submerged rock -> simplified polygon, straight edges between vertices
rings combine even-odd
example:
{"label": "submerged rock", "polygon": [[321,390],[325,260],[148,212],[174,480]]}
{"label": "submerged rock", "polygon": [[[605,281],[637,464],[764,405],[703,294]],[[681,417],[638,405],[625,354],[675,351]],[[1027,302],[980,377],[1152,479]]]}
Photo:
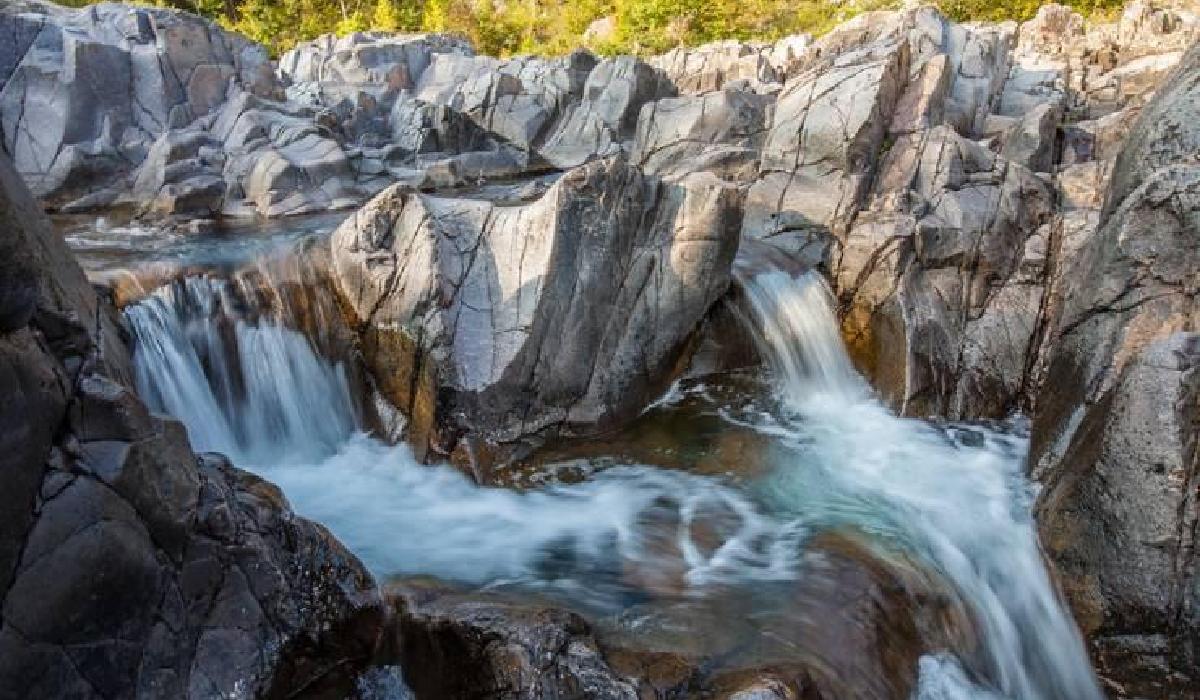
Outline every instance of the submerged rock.
{"label": "submerged rock", "polygon": [[805,576],[798,582],[775,587],[781,607],[773,622],[761,608],[752,623],[737,618],[754,609],[746,590],[705,590],[702,598],[655,596],[617,616],[580,614],[549,600],[522,594],[471,592],[423,579],[400,579],[386,586],[397,617],[395,645],[408,683],[420,698],[565,698],[658,699],[697,697],[733,700],[788,698],[902,698],[912,693],[919,656],[932,649],[962,644],[963,620],[941,615],[931,581],[916,572],[883,562],[851,541],[835,536],[817,538],[806,558]]}

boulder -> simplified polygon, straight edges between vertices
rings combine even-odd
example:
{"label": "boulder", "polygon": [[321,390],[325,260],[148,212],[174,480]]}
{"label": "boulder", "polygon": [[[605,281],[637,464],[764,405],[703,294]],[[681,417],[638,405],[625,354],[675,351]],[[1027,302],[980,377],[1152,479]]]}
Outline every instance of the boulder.
{"label": "boulder", "polygon": [[[728,40],[714,42],[691,48],[676,48],[664,54],[648,59],[648,63],[663,72],[681,94],[696,95],[720,90],[732,81],[744,81],[750,85],[764,88],[782,83],[774,61],[773,46],[769,45]],[[789,46],[798,54],[801,50],[802,44],[793,43]]]}
{"label": "boulder", "polygon": [[872,376],[879,391],[903,412],[919,415],[1003,418],[1020,405],[1030,353],[1035,349],[1046,268],[1046,245],[1055,204],[1050,186],[1033,174],[943,126],[917,135],[901,137],[882,160],[871,204],[837,244],[830,265],[844,309],[843,330],[852,358]]}
{"label": "boulder", "polygon": [[[915,686],[918,659],[928,649],[954,643],[944,634],[965,622],[961,612],[941,607],[948,602],[929,586],[936,582],[900,563],[880,560],[860,546],[837,536],[819,536],[805,555],[805,578],[791,585],[771,587],[787,610],[774,622],[759,608],[755,620],[731,620],[720,615],[747,611],[730,599],[745,599],[746,590],[707,591],[704,601],[644,596],[622,615],[586,615],[528,595],[463,590],[425,579],[409,578],[392,581],[385,590],[395,609],[395,641],[406,680],[418,696],[463,700],[471,698],[606,698],[664,700],[683,697],[748,700],[909,697]],[[656,620],[657,632],[648,636],[638,620]]]}
{"label": "boulder", "polygon": [[689,343],[710,307],[725,292],[737,239],[739,196],[736,188],[704,172],[669,182],[646,176],[618,156],[570,171],[536,201],[520,206],[499,206],[483,200],[437,198],[390,187],[340,227],[333,237],[334,266],[341,292],[362,330],[367,359],[386,394],[412,418],[410,438],[420,450],[448,454],[463,437],[507,444],[545,432],[595,432],[635,415],[684,368]]}
{"label": "boulder", "polygon": [[644,105],[639,116],[630,157],[645,172],[667,176],[703,171],[713,171],[725,179],[747,182],[753,181],[757,175],[758,153],[764,140],[771,99],[742,90],[727,89],[696,96],[661,99]]}
{"label": "boulder", "polygon": [[527,153],[531,153],[543,142],[556,122],[581,95],[584,81],[594,61],[590,54],[578,53],[559,59],[521,57],[505,60],[456,54],[436,54],[413,94],[420,101],[449,107],[464,114],[487,132]]}
{"label": "boulder", "polygon": [[562,609],[463,595],[435,586],[413,582],[392,585],[388,590],[397,609],[400,660],[406,672],[406,681],[418,696],[451,700],[502,698],[509,700],[537,700],[543,698],[593,698],[597,700],[640,700],[636,683],[614,671],[603,656],[586,621],[577,614]]}
{"label": "boulder", "polygon": [[593,159],[612,155],[622,150],[624,142],[632,137],[642,105],[656,99],[673,96],[674,89],[664,76],[649,65],[632,56],[621,56],[603,60],[589,72],[579,101],[566,119],[539,150],[540,155],[549,163],[561,169],[577,166]]}
{"label": "boulder", "polygon": [[227,101],[213,123],[210,134],[220,142],[226,158],[223,173],[227,184],[226,213],[237,214],[240,207],[248,206],[264,216],[307,213],[355,206],[364,199],[347,153],[331,134],[314,121],[311,113],[285,104],[262,99],[241,91]]}
{"label": "boulder", "polygon": [[300,43],[280,57],[277,70],[280,79],[290,85],[318,83],[362,85],[369,83],[382,84],[393,90],[410,90],[416,87],[421,76],[429,66],[434,54],[451,53],[469,56],[474,53],[470,44],[457,36],[446,34],[393,34],[381,32],[357,32],[341,37],[328,33],[310,41]]}

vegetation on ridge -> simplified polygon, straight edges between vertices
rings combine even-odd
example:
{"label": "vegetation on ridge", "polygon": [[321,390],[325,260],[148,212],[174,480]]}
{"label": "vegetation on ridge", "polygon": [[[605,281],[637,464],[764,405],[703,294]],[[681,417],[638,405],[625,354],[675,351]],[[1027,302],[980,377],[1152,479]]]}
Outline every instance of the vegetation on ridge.
{"label": "vegetation on ridge", "polygon": [[[898,0],[672,0],[153,0],[152,4],[176,7],[201,14],[268,46],[276,56],[302,41],[330,32],[345,34],[356,31],[451,31],[468,36],[481,53],[502,56],[524,53],[562,54],[582,44],[600,53],[658,53],[677,46],[694,45],[720,39],[771,40],[802,32],[819,34],[863,11],[897,6]],[[1044,3],[1031,0],[939,0],[940,7],[955,20],[1026,20]],[[1111,11],[1121,6],[1125,0],[1067,0],[1067,4],[1086,14]],[[90,0],[63,0],[63,4],[75,6],[90,4]],[[606,18],[612,21],[589,32],[593,22]]]}

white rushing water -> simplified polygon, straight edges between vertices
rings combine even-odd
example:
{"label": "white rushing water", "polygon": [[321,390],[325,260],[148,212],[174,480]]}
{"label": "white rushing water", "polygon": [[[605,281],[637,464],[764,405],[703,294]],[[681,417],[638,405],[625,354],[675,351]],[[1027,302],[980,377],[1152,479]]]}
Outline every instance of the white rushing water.
{"label": "white rushing water", "polygon": [[[977,697],[994,697],[992,690],[1017,700],[1102,698],[1078,632],[1056,594],[1041,557],[1030,509],[1031,493],[1023,475],[1025,440],[981,429],[941,430],[925,422],[896,417],[872,395],[852,368],[839,335],[830,295],[822,279],[810,273],[797,279],[779,270],[740,278],[763,353],[780,381],[778,390],[784,417],[760,422],[755,426],[790,444],[795,456],[776,466],[760,489],[781,512],[792,512],[814,526],[852,525],[915,555],[946,577],[970,606],[983,643],[983,680],[991,689],[979,688]],[[929,697],[947,697],[947,688],[962,687],[950,672],[962,673],[957,665],[927,660],[921,665],[922,693]]]}
{"label": "white rushing water", "polygon": [[[629,567],[666,567],[658,532],[663,522],[673,529],[672,564],[690,584],[700,586],[730,581],[783,580],[795,578],[802,531],[763,515],[746,495],[711,478],[640,466],[609,468],[583,483],[551,486],[530,492],[481,487],[453,468],[420,465],[406,445],[390,446],[359,431],[344,370],[318,356],[308,339],[266,311],[243,314],[226,281],[194,276],[160,289],[125,312],[136,337],[135,368],[140,391],[152,408],[183,420],[196,450],[222,452],[280,485],[301,513],[325,524],[378,574],[424,573],[473,584],[522,583],[563,588],[587,599],[603,597],[619,572]],[[696,521],[710,516],[723,522],[721,543],[715,548],[696,541]]]}
{"label": "white rushing water", "polygon": [[329,454],[348,438],[356,425],[345,369],[318,356],[307,338],[268,313],[251,323],[243,319],[228,281],[206,277],[190,277],[164,286],[125,311],[135,338],[135,370],[139,391],[152,408],[180,419],[187,427],[195,450],[223,452],[241,464],[269,464],[318,459]]}
{"label": "white rushing water", "polygon": [[390,446],[361,432],[344,369],[318,356],[309,340],[269,313],[241,314],[224,281],[193,277],[160,290],[126,311],[137,340],[135,360],[139,388],[153,408],[177,416],[187,425],[196,449],[221,451],[279,484],[300,513],[324,523],[378,574],[422,573],[478,585],[551,587],[585,601],[605,599],[631,567],[649,571],[673,569],[699,596],[706,585],[788,580],[804,574],[798,562],[806,533],[848,527],[922,562],[950,582],[970,608],[982,642],[979,653],[963,660],[944,653],[921,659],[917,696],[920,700],[1101,698],[1078,634],[1062,607],[1042,563],[1029,510],[1029,487],[1022,475],[1025,439],[972,427],[944,428],[892,415],[853,369],[841,343],[828,292],[820,279],[769,271],[740,279],[747,299],[746,321],[754,330],[777,378],[777,409],[729,419],[769,435],[781,448],[766,474],[745,490],[710,477],[634,465],[603,470],[578,483],[522,492],[478,486],[455,469],[418,465],[406,446]]}

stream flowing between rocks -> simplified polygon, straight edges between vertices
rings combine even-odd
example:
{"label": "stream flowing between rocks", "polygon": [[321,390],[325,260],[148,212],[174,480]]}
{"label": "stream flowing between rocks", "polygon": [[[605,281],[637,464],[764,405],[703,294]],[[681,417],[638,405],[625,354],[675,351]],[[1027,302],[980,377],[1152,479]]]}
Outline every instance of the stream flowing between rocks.
{"label": "stream flowing between rocks", "polygon": [[892,630],[896,609],[884,608],[880,656],[914,666],[916,698],[1101,698],[1078,632],[1059,600],[1041,559],[1030,511],[1031,487],[1023,475],[1027,441],[1021,421],[995,426],[941,424],[898,418],[880,403],[846,357],[824,281],[814,274],[795,275],[767,266],[738,270],[742,301],[736,312],[769,368],[722,388],[718,382],[681,381],[640,419],[687,446],[689,425],[741,437],[757,446],[725,457],[718,469],[689,469],[687,449],[668,467],[628,460],[617,436],[607,458],[569,461],[564,473],[544,464],[534,484],[521,488],[482,487],[454,467],[420,465],[407,445],[388,443],[371,434],[362,408],[370,404],[346,363],[334,357],[279,304],[261,304],[262,290],[280,283],[264,273],[247,282],[212,264],[207,271],[188,270],[125,308],[135,339],[138,388],[152,408],[184,421],[196,450],[221,452],[279,485],[300,514],[325,524],[381,578],[432,576],[469,589],[548,599],[582,611],[612,636],[662,648],[689,647],[735,666],[814,658],[855,688],[889,688],[891,679],[852,676],[897,672],[852,658],[863,649],[834,642],[838,625],[876,624],[852,612],[842,619],[827,612],[846,607],[845,581],[825,553],[850,547],[918,582],[925,595],[901,601],[900,616],[917,622]]}

